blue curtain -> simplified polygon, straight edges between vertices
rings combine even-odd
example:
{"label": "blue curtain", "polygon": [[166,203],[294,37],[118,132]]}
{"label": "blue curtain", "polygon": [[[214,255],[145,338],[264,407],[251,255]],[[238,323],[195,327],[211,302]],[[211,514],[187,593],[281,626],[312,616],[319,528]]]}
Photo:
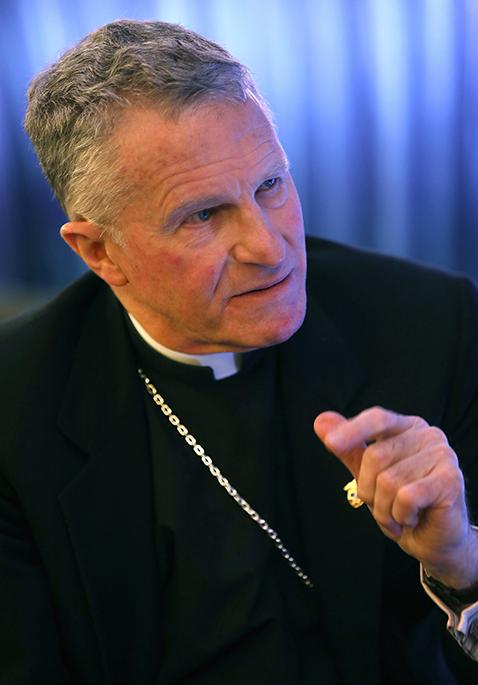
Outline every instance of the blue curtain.
{"label": "blue curtain", "polygon": [[33,75],[90,30],[117,17],[152,18],[178,22],[220,42],[250,67],[277,116],[278,127],[302,198],[307,232],[463,271],[478,279],[478,2],[474,0],[271,0],[265,4],[256,0],[100,0],[2,0],[0,7],[0,284],[59,288],[83,269],[57,235],[64,218],[41,173],[22,128],[26,88]]}

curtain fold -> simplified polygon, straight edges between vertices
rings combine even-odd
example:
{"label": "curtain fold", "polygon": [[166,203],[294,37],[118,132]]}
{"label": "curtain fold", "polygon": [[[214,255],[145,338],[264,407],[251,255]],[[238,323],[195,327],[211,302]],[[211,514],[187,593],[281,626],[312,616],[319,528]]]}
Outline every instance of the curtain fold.
{"label": "curtain fold", "polygon": [[42,175],[22,127],[28,82],[40,70],[91,29],[119,17],[158,19],[179,22],[222,43],[253,70],[259,85],[276,113],[277,124],[302,198],[307,232],[458,270],[478,279],[478,3],[472,0],[275,0],[271,2],[216,0],[102,0],[101,4],[92,0],[8,0],[0,4],[0,58],[2,63],[0,97],[0,285],[58,288],[82,271],[82,266],[57,235],[64,217]]}

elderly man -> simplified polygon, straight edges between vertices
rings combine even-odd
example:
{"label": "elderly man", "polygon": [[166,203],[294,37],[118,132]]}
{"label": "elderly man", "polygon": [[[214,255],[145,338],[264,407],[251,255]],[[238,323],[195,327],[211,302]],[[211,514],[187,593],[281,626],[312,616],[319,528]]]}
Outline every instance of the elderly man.
{"label": "elderly man", "polygon": [[217,685],[471,683],[478,675],[478,534],[470,522],[478,502],[478,310],[476,294],[468,281],[312,238],[308,245],[306,314],[306,260],[300,203],[271,116],[247,69],[216,44],[178,26],[157,22],[115,21],[88,36],[33,81],[26,124],[44,170],[69,219],[60,234],[91,270],[41,311],[2,326],[0,337],[3,406],[0,472],[0,680],[2,684]]}

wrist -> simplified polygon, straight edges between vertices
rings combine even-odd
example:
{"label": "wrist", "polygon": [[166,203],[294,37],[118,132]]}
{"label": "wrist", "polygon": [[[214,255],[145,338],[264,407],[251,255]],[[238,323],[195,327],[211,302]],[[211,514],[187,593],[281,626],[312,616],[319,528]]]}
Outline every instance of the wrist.
{"label": "wrist", "polygon": [[434,565],[423,563],[426,576],[434,580],[439,585],[444,587],[451,591],[456,595],[461,595],[466,596],[470,594],[478,595],[478,527],[474,526],[470,526],[467,537],[453,554],[449,554],[443,563],[438,563]]}
{"label": "wrist", "polygon": [[428,588],[450,608],[458,614],[461,612],[464,607],[474,604],[478,601],[478,584],[461,590],[454,589],[442,583],[431,576],[423,568],[422,580]]}

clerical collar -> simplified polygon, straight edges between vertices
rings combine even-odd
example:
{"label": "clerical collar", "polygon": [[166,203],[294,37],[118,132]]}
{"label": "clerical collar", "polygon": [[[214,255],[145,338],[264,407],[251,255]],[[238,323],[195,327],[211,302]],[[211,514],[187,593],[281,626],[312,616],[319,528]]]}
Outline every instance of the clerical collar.
{"label": "clerical collar", "polygon": [[215,380],[219,380],[231,376],[238,372],[241,366],[241,361],[242,355],[239,353],[227,352],[197,355],[191,355],[172,350],[164,346],[151,337],[136,319],[128,311],[128,315],[134,327],[143,340],[153,349],[164,356],[174,361],[185,364],[195,366],[204,366],[212,368]]}

